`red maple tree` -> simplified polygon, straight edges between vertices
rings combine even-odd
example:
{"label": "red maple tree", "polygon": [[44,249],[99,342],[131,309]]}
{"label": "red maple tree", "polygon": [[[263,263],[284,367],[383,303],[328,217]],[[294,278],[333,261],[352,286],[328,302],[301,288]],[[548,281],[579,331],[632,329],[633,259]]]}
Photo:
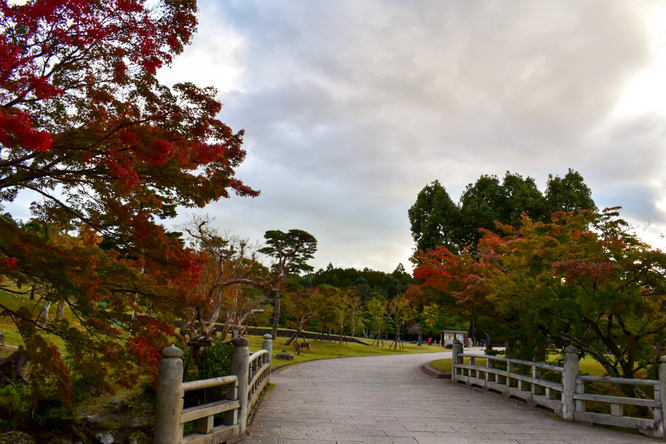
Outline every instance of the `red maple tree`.
{"label": "red maple tree", "polygon": [[[102,377],[128,362],[127,349],[117,344],[126,339],[142,363],[153,362],[158,343],[154,319],[168,320],[175,306],[182,305],[181,289],[196,286],[205,258],[183,247],[176,237],[168,235],[159,220],[175,216],[177,207],[202,207],[233,192],[241,196],[259,195],[235,176],[235,170],[247,153],[241,148],[243,132],[234,132],[216,117],[221,108],[213,88],[184,83],[168,87],[161,84],[155,74],[188,44],[196,28],[196,0],[166,0],[148,3],[142,0],[33,0],[23,3],[0,0],[0,204],[26,198],[26,191],[38,196],[31,205],[31,221],[15,220],[10,213],[0,214],[0,285],[5,291],[24,293],[26,288],[39,289],[39,297],[68,305],[81,328],[73,328],[66,320],[47,325],[38,324],[31,313],[11,309],[0,301],[0,307],[28,331],[30,325],[65,337],[74,363],[85,375],[86,363],[109,364]],[[148,318],[134,316],[141,313],[151,314]]]}

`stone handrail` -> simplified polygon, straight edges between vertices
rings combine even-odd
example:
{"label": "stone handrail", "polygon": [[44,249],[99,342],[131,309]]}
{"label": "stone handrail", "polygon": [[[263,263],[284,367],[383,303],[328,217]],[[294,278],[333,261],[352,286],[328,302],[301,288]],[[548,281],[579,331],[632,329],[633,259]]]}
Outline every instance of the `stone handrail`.
{"label": "stone handrail", "polygon": [[[182,383],[182,395],[190,391],[227,385],[231,385],[226,399],[222,399],[181,410],[179,418],[180,428],[179,435],[184,443],[202,444],[210,442],[211,437],[222,442],[239,434],[239,424],[238,411],[242,405],[238,395],[239,390],[238,377],[233,375],[229,376]],[[196,433],[182,438],[182,425],[191,421],[196,421]],[[224,413],[224,425],[214,427],[214,415]],[[154,442],[159,442],[156,438]]]}
{"label": "stone handrail", "polygon": [[[575,405],[574,420],[584,422],[638,429],[643,433],[652,437],[665,438],[663,431],[663,415],[661,393],[662,388],[660,380],[650,380],[596,377],[592,376],[578,376],[576,390],[574,394]],[[633,398],[585,393],[585,382],[602,382],[634,386],[642,386],[653,387],[653,398]],[[625,415],[624,406],[636,406],[647,407],[652,410],[652,418],[644,418]],[[611,415],[586,411],[586,402],[598,402],[610,405]]]}
{"label": "stone handrail", "polygon": [[[182,382],[183,375],[182,351],[173,345],[163,350],[163,358],[160,364],[157,395],[155,429],[153,442],[157,444],[213,444],[237,440],[245,436],[248,413],[270,381],[272,346],[272,335],[264,335],[263,349],[250,355],[247,338],[239,337],[232,339],[231,371],[232,375],[228,376],[188,382]],[[205,404],[184,409],[183,402],[185,392],[220,386],[229,386],[225,399],[217,399]],[[196,433],[183,437],[183,424],[196,420]],[[214,415],[223,413],[223,424],[214,426]]]}
{"label": "stone handrail", "polygon": [[[451,377],[454,381],[477,385],[486,389],[498,391],[524,400],[533,405],[540,405],[551,409],[561,415],[561,402],[560,397],[563,390],[563,383],[542,378],[542,373],[546,370],[556,374],[560,373],[560,379],[563,368],[540,363],[492,356],[485,356],[481,358],[486,361],[484,366],[477,365],[475,361],[481,357],[474,355],[458,354],[459,362],[455,365],[456,370]],[[522,366],[523,372],[516,371]],[[502,369],[498,364],[504,364]]]}
{"label": "stone handrail", "polygon": [[[666,356],[661,359],[660,380],[631,379],[580,375],[577,351],[574,347],[570,346],[565,349],[564,367],[560,367],[534,362],[488,355],[482,356],[463,353],[462,346],[459,342],[453,345],[452,381],[474,385],[525,400],[530,404],[547,407],[566,420],[638,429],[643,434],[653,437],[666,439],[665,427],[663,415],[663,406],[666,401]],[[636,398],[585,393],[585,382],[599,382],[620,385],[651,387],[654,395],[650,398]],[[648,418],[631,416],[625,412],[625,406],[645,407],[650,413]],[[607,406],[608,413],[586,412],[586,402],[595,402]],[[485,365],[477,365],[476,359],[485,359]],[[549,379],[543,378],[545,372]]]}
{"label": "stone handrail", "polygon": [[248,370],[248,410],[251,411],[257,402],[266,385],[270,382],[271,364],[270,360],[271,354],[265,349],[254,353],[250,356]]}

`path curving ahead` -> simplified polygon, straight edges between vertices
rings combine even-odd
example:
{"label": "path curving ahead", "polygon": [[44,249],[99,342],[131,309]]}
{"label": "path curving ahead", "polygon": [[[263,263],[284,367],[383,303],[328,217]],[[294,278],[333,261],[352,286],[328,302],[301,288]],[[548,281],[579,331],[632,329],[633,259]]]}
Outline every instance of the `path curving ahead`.
{"label": "path curving ahead", "polygon": [[426,362],[451,356],[449,352],[432,354],[412,354],[313,361],[289,367],[270,377],[275,387],[265,398],[243,444],[285,444],[289,443],[338,444],[351,443],[404,444],[463,444],[472,443],[495,444],[526,444],[655,443],[659,441],[636,435],[621,433],[581,424],[567,423],[544,411],[530,407],[519,401],[453,384],[446,380],[430,378],[420,368]]}

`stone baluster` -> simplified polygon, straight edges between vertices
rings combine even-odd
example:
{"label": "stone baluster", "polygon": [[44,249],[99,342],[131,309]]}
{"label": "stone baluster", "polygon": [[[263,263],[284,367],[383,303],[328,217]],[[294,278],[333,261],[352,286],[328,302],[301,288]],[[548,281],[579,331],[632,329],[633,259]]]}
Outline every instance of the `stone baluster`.
{"label": "stone baluster", "polygon": [[231,374],[238,376],[238,398],[240,402],[240,406],[238,418],[239,424],[239,430],[240,436],[244,436],[246,431],[248,412],[248,387],[249,365],[249,351],[248,347],[249,341],[243,337],[237,337],[231,340],[233,347],[231,358]]}
{"label": "stone baluster", "polygon": [[562,379],[563,386],[562,399],[562,415],[565,420],[570,421],[574,421],[575,406],[574,399],[579,371],[579,362],[576,348],[571,345],[565,349],[564,368]]}
{"label": "stone baluster", "polygon": [[457,366],[462,363],[462,357],[458,357],[463,353],[463,347],[461,342],[457,339],[454,339],[452,347],[452,382],[457,382]]}
{"label": "stone baluster", "polygon": [[[263,336],[263,340],[262,347],[263,349],[268,351],[267,357],[267,361],[271,366],[271,371],[272,369],[272,360],[273,346],[272,335],[270,334],[266,334]],[[269,372],[267,377],[268,379],[269,384],[270,382],[270,376],[271,372]]]}
{"label": "stone baluster", "polygon": [[183,363],[181,359],[183,355],[183,351],[173,345],[164,349],[162,353],[163,357],[159,367],[159,376],[156,401],[156,406],[155,429],[153,442],[163,444],[178,444],[182,441],[183,431],[180,421],[180,416],[183,406],[182,379],[183,381]]}
{"label": "stone baluster", "polygon": [[664,420],[666,409],[666,356],[662,356],[660,359],[659,389],[660,408],[658,412],[659,416],[655,410],[655,419],[661,420],[660,429],[661,427],[661,438],[666,440],[666,425],[664,424]]}

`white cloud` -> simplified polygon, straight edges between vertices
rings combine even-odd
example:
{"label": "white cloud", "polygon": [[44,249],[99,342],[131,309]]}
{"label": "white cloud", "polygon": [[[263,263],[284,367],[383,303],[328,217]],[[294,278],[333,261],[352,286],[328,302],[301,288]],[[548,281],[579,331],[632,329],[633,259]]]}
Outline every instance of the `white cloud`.
{"label": "white cloud", "polygon": [[635,221],[652,220],[652,229],[664,228],[666,192],[663,186],[666,95],[662,86],[651,101],[643,83],[659,87],[666,71],[665,43],[666,16],[657,1],[579,0],[493,2],[420,1],[417,8],[413,2],[369,1],[250,0],[223,2],[202,1],[200,35],[169,75],[215,85],[222,91],[222,120],[236,129],[246,128],[247,162],[237,171],[240,178],[263,193],[258,199],[231,199],[207,208],[222,228],[257,239],[268,229],[302,228],[314,234],[320,242],[315,265],[354,265],[392,271],[400,261],[405,265],[413,247],[406,213],[422,186],[438,178],[455,201],[466,184],[485,174],[503,175],[507,170],[533,177],[543,186],[549,173],[562,175],[571,167],[581,172],[600,206],[624,205],[626,217]]}

